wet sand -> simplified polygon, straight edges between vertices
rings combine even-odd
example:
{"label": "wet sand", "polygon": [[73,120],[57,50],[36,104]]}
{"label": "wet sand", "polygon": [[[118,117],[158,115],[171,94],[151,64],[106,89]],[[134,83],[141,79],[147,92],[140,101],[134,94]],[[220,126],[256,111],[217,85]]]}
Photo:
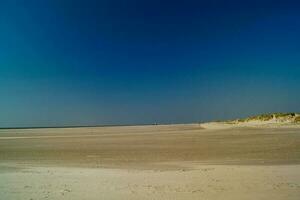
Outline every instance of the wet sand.
{"label": "wet sand", "polygon": [[198,124],[184,125],[110,127],[36,129],[0,129],[0,196],[7,200],[14,199],[270,199],[299,199],[300,193],[300,129],[296,127],[280,127],[272,128],[244,127],[220,129],[204,129]]}

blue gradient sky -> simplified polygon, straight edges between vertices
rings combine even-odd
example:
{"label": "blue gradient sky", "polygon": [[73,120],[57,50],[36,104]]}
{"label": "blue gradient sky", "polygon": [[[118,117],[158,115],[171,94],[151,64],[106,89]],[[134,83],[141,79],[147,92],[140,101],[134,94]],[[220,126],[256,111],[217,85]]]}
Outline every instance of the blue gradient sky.
{"label": "blue gradient sky", "polygon": [[300,112],[300,4],[295,1],[220,1],[175,1],[136,1],[132,0],[122,1],[111,0],[95,1],[80,1],[69,0],[29,1],[5,0],[0,3],[0,127],[114,124],[163,123],[180,123],[232,118],[267,112]]}

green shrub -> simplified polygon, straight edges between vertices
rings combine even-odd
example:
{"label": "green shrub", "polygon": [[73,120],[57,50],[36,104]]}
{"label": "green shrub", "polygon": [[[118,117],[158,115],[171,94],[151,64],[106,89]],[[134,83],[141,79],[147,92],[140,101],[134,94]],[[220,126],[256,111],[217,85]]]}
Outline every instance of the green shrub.
{"label": "green shrub", "polygon": [[273,114],[261,114],[263,115],[253,116],[248,118],[247,120],[258,120],[267,121],[272,119],[273,118]]}
{"label": "green shrub", "polygon": [[293,117],[297,114],[293,113],[274,113],[274,114],[276,118],[281,117],[290,117],[288,116]]}

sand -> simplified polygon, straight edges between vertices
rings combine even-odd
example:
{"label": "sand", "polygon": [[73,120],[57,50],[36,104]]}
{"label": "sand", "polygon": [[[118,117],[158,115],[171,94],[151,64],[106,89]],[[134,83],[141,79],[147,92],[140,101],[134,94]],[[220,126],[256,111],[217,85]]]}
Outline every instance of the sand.
{"label": "sand", "polygon": [[280,127],[247,127],[205,128],[198,124],[184,125],[110,127],[80,128],[30,129],[12,129],[0,130],[0,199],[10,200],[15,199],[131,199],[256,199],[300,199],[300,128],[296,126]]}

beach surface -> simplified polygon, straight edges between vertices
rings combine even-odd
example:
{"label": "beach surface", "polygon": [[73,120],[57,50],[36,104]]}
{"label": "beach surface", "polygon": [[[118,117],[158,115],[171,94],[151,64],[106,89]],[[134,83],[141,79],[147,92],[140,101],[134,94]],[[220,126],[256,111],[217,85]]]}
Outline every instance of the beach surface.
{"label": "beach surface", "polygon": [[300,126],[289,126],[263,127],[255,126],[251,127],[231,126],[190,124],[182,125],[135,126],[67,128],[30,129],[0,129],[0,197],[7,200],[18,199],[109,199],[269,199],[300,199]]}

